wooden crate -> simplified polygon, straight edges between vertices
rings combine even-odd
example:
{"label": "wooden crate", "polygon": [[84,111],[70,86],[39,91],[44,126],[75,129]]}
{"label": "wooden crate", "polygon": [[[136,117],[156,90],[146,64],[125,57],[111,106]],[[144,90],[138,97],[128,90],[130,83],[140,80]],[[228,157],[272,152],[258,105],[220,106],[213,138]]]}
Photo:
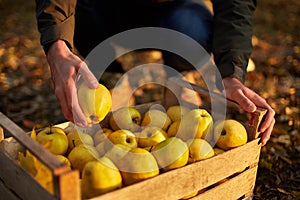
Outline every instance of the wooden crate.
{"label": "wooden crate", "polygon": [[[191,199],[228,200],[246,198],[252,195],[255,184],[257,170],[261,146],[259,141],[257,129],[262,118],[266,111],[262,109],[257,109],[249,123],[244,124],[247,130],[250,141],[245,145],[232,149],[221,154],[205,160],[190,164],[178,169],[169,171],[149,179],[105,194],[92,199],[106,200],[125,199],[135,200],[145,199],[179,199],[195,191],[206,190]],[[72,200],[81,199],[81,195],[79,177],[79,172],[69,170],[61,163],[55,159],[53,155],[33,140],[27,134],[0,112],[0,125],[14,136],[6,139],[0,127],[0,199],[44,199],[70,199]],[[53,177],[54,195],[48,192],[25,170],[16,161],[18,151],[23,150],[26,148],[52,171]],[[136,106],[142,113],[149,109],[150,104]],[[63,128],[68,127],[68,123],[58,125]],[[219,184],[225,177],[227,181]],[[108,123],[105,119],[102,124]],[[196,92],[198,88],[193,86]]]}

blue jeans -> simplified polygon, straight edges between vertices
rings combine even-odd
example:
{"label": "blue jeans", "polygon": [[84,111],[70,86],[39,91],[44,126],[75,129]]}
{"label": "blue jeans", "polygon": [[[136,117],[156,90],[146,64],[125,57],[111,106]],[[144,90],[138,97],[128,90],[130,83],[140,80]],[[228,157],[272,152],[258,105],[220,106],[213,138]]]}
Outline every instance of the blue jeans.
{"label": "blue jeans", "polygon": [[[83,56],[87,56],[92,49],[101,42],[109,37],[126,30],[143,27],[161,27],[175,30],[187,35],[195,40],[205,48],[209,53],[211,52],[212,24],[213,17],[209,10],[203,5],[188,0],[170,1],[162,3],[147,3],[147,0],[115,0],[101,1],[97,0],[93,1],[89,0],[78,0],[75,18],[75,31],[74,42],[77,49]],[[163,51],[164,59],[166,64],[175,68],[179,71],[187,70],[191,68],[185,60],[167,51]],[[115,64],[107,70],[109,71],[121,71],[123,70]]]}

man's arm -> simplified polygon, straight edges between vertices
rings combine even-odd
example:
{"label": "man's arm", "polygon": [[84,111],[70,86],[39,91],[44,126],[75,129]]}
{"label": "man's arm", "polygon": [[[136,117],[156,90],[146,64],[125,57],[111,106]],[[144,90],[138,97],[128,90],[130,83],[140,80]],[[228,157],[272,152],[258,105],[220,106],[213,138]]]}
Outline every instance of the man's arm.
{"label": "man's arm", "polygon": [[214,13],[213,36],[213,52],[215,61],[223,78],[228,76],[232,76],[244,82],[245,78],[246,69],[250,55],[252,51],[252,36],[253,16],[256,5],[256,0],[212,0],[213,4]]}
{"label": "man's arm", "polygon": [[252,51],[252,37],[253,17],[256,4],[256,0],[212,0],[214,12],[214,20],[213,51],[215,62],[220,72],[223,81],[217,81],[217,85],[221,90],[224,86],[226,97],[237,102],[243,109],[249,112],[254,112],[258,106],[267,109],[268,111],[264,121],[260,127],[260,131],[263,133],[262,138],[262,143],[264,146],[270,137],[275,121],[274,117],[275,113],[269,104],[263,98],[253,91],[245,86],[244,85],[247,64]]}
{"label": "man's arm", "polygon": [[47,53],[52,43],[58,40],[64,40],[68,47],[72,49],[73,45],[73,41],[75,22],[75,14],[76,0],[36,0],[36,14],[38,29],[41,35],[40,41],[42,46],[43,46],[46,53]]}
{"label": "man's arm", "polygon": [[88,126],[87,122],[78,102],[76,84],[75,84],[79,74],[81,74],[88,86],[92,89],[98,87],[98,81],[94,76],[85,63],[76,55],[71,51],[73,44],[76,0],[36,0],[36,13],[39,31],[41,35],[41,44],[43,45],[47,58],[50,67],[54,90],[56,96],[59,101],[64,117],[80,126]]}

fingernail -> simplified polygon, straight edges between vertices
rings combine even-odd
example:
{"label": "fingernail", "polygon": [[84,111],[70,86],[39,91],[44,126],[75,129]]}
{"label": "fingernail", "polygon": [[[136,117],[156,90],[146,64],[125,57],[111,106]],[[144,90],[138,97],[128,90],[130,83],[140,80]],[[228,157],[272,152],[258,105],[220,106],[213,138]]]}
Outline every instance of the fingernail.
{"label": "fingernail", "polygon": [[261,127],[259,131],[262,133],[264,133],[266,129],[267,128],[262,127],[262,129]]}
{"label": "fingernail", "polygon": [[251,103],[248,107],[248,111],[252,111],[252,113],[255,109],[255,106],[252,104]]}

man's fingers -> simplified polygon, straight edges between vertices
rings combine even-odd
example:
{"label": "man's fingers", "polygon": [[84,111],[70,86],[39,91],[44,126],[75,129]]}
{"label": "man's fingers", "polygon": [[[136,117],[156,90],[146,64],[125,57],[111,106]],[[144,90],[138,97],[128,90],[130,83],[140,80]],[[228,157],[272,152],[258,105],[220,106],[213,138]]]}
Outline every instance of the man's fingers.
{"label": "man's fingers", "polygon": [[275,119],[273,118],[271,122],[270,126],[268,126],[268,128],[264,131],[262,136],[261,139],[262,146],[264,146],[270,138],[272,131],[273,128],[275,124]]}
{"label": "man's fingers", "polygon": [[72,110],[63,91],[58,88],[55,88],[55,92],[56,96],[59,101],[61,108],[62,111],[64,115],[64,117],[72,122],[74,122],[73,117]]}
{"label": "man's fingers", "polygon": [[78,73],[83,76],[84,81],[90,89],[96,89],[99,85],[99,84],[98,80],[90,70],[85,62],[81,62],[80,69],[79,67]]}
{"label": "man's fingers", "polygon": [[236,91],[232,96],[231,99],[237,102],[242,108],[243,109],[248,112],[254,112],[256,109],[256,105],[244,94],[242,90],[240,90]]}
{"label": "man's fingers", "polygon": [[268,111],[261,126],[260,125],[260,130],[261,132],[265,132],[267,128],[269,128],[273,122],[275,114],[275,112],[270,106],[265,99],[264,99],[257,94],[253,91],[252,90],[248,90],[245,94],[249,99],[251,101],[257,106],[263,108],[267,109]]}
{"label": "man's fingers", "polygon": [[261,126],[260,125],[260,130],[258,131],[263,132],[265,132],[272,124],[274,120],[274,124],[275,122],[274,115],[275,117],[275,112],[272,108],[268,107],[268,111]]}
{"label": "man's fingers", "polygon": [[88,127],[88,123],[82,110],[81,109],[80,104],[79,106],[77,91],[75,86],[73,89],[72,108],[72,110],[74,121],[75,124],[82,127]]}

